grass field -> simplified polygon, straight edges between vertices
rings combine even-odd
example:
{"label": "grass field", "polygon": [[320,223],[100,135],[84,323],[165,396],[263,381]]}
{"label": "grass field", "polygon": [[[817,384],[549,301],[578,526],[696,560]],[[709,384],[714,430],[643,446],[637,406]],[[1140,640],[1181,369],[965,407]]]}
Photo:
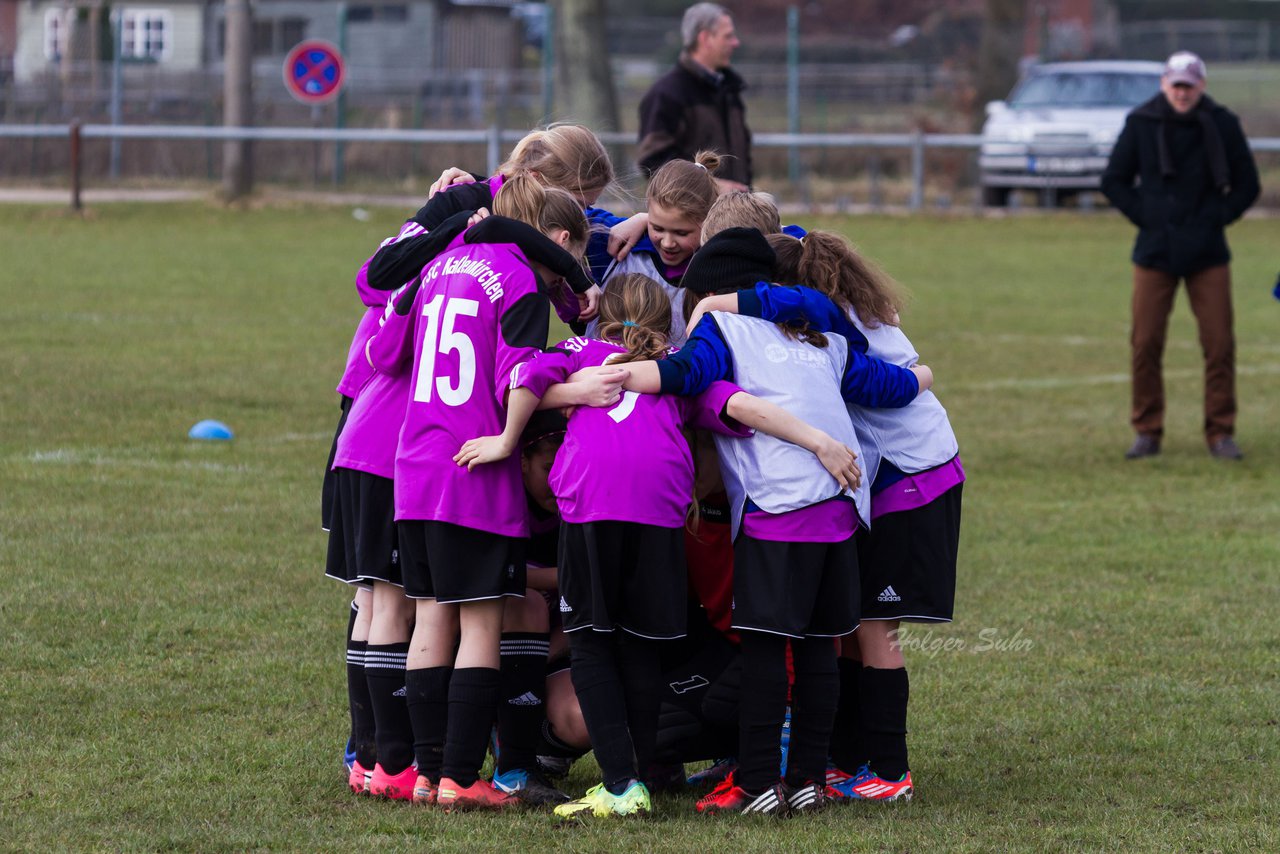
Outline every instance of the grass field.
{"label": "grass field", "polygon": [[[352,798],[338,769],[346,722],[341,634],[348,607],[342,589],[321,577],[324,539],[318,527],[319,479],[338,411],[333,390],[359,310],[350,283],[356,266],[404,213],[386,209],[359,223],[346,208],[284,207],[237,212],[195,205],[99,207],[81,219],[48,208],[0,207],[0,642],[0,850],[850,851],[1280,851],[1280,625],[1274,613],[1280,597],[1280,306],[1272,298],[1280,230],[1274,220],[1249,220],[1233,228],[1243,464],[1213,462],[1201,442],[1199,355],[1185,300],[1179,300],[1166,365],[1171,414],[1163,457],[1127,463],[1128,226],[1115,214],[958,218],[865,218],[822,221],[849,234],[914,292],[904,326],[929,364],[959,436],[968,475],[956,623],[908,635],[915,800],[906,806],[850,805],[798,822],[699,820],[688,795],[662,798],[654,821],[560,829],[546,815],[454,816]],[[223,419],[238,433],[233,443],[188,442],[185,431],[200,418]],[[594,782],[588,761],[570,779],[575,792]]]}

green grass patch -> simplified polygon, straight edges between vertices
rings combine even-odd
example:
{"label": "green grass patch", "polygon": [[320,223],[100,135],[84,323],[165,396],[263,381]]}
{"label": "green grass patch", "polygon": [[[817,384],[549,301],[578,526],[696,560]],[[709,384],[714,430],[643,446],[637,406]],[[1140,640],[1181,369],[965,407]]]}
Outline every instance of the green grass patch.
{"label": "green grass patch", "polygon": [[[689,795],[661,797],[655,820],[559,829],[546,815],[449,816],[352,798],[338,769],[346,722],[343,664],[344,591],[322,577],[325,540],[318,526],[318,487],[338,411],[333,391],[360,308],[351,283],[357,266],[404,214],[382,209],[361,223],[346,208],[302,206],[236,212],[198,205],[106,205],[82,217],[34,207],[0,207],[0,484],[0,719],[0,848],[15,850],[631,850],[712,851],[1275,850],[1280,729],[1280,500],[1280,380],[1273,221],[1251,220],[1232,228],[1243,464],[1211,461],[1200,438],[1200,354],[1185,300],[1178,300],[1165,364],[1171,412],[1163,456],[1125,463],[1130,228],[1114,214],[959,218],[848,218],[806,222],[844,231],[913,293],[903,324],[936,376],[968,469],[956,622],[910,635],[912,765],[918,796],[909,806],[853,805],[798,822],[699,820]],[[203,417],[227,421],[238,437],[226,444],[188,442],[185,431]],[[577,792],[593,782],[591,762],[578,763],[568,785]]]}

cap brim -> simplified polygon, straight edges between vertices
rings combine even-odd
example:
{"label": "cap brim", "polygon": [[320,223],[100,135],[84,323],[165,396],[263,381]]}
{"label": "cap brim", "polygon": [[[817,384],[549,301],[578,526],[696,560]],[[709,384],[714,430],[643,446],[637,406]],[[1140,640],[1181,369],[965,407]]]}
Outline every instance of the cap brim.
{"label": "cap brim", "polygon": [[1183,72],[1172,72],[1165,75],[1165,80],[1172,85],[1184,84],[1194,86],[1201,84],[1203,82],[1203,78],[1193,73]]}

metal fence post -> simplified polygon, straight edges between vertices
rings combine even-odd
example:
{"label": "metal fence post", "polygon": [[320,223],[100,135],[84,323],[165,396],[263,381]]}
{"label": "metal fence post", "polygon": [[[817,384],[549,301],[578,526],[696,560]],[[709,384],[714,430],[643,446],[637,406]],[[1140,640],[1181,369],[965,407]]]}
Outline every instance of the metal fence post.
{"label": "metal fence post", "polygon": [[81,195],[81,125],[78,119],[73,119],[69,126],[70,160],[71,186],[71,206],[73,210],[78,211],[82,210]]}
{"label": "metal fence post", "polygon": [[487,141],[487,152],[488,174],[495,174],[501,162],[501,129],[497,124],[489,126]]}
{"label": "metal fence post", "polygon": [[912,189],[909,204],[910,211],[918,211],[923,207],[924,199],[924,170],[925,136],[921,129],[918,128],[913,132],[911,146],[912,178]]}

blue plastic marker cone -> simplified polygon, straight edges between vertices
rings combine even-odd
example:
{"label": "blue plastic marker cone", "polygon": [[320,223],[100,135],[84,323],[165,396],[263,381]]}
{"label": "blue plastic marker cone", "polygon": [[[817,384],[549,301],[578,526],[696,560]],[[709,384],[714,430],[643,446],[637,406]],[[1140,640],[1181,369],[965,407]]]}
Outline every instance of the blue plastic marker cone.
{"label": "blue plastic marker cone", "polygon": [[190,439],[209,440],[230,440],[235,436],[230,428],[221,421],[206,419],[195,424],[190,430],[188,435]]}

